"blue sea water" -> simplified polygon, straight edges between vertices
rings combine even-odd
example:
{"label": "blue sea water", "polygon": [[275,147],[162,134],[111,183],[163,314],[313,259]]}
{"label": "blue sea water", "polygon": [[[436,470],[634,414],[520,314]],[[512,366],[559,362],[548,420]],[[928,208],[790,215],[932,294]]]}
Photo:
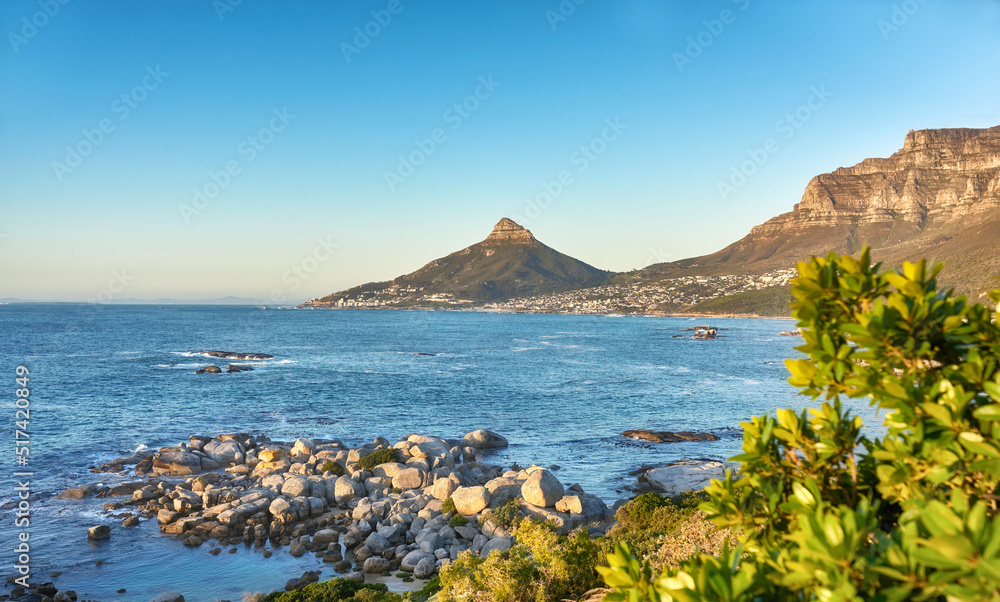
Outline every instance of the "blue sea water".
{"label": "blue sea water", "polygon": [[[121,477],[90,473],[89,467],[139,449],[178,444],[190,435],[250,431],[281,440],[299,437],[337,438],[356,445],[381,435],[395,441],[411,432],[454,438],[481,427],[507,436],[511,445],[486,461],[561,466],[557,474],[565,484],[577,482],[609,503],[629,495],[623,488],[636,482],[630,470],[685,457],[724,459],[740,452],[739,421],[783,407],[801,408],[811,402],[790,387],[782,360],[795,356],[800,339],[777,334],[794,326],[791,321],[769,320],[406,311],[316,311],[236,306],[122,306],[56,304],[0,306],[0,408],[0,435],[9,442],[0,447],[0,503],[13,500],[15,366],[30,368],[32,490],[42,498],[31,504],[32,566],[37,578],[100,600],[145,600],[171,588],[186,594],[188,600],[238,599],[242,592],[280,589],[285,580],[322,565],[313,557],[294,559],[282,552],[267,560],[241,545],[235,554],[208,555],[208,546],[190,550],[175,539],[160,535],[153,521],[128,529],[107,518],[100,506],[109,499],[76,501],[51,498],[66,488],[92,482],[114,483]],[[659,445],[624,441],[620,432],[635,428],[710,431],[721,441]],[[198,367],[231,363],[197,354],[204,349],[269,353],[275,359],[251,363],[256,370],[239,374],[195,375]],[[0,513],[2,575],[13,574],[14,511]],[[719,340],[696,340],[678,330],[705,322],[721,328]],[[85,528],[104,522],[113,526],[111,540],[88,543]],[[869,409],[857,408],[870,424]]]}

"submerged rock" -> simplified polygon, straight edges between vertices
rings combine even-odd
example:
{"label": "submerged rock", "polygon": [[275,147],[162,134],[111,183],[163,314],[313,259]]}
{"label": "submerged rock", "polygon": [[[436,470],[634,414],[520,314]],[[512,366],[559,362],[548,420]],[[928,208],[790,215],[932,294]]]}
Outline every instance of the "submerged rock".
{"label": "submerged rock", "polygon": [[110,536],[110,527],[106,525],[98,525],[88,529],[88,538],[94,540],[99,540],[108,539]]}
{"label": "submerged rock", "polygon": [[495,449],[508,447],[508,440],[495,432],[484,430],[476,430],[464,435],[462,442],[462,446],[472,447],[478,449]]}
{"label": "submerged rock", "polygon": [[274,356],[268,354],[258,353],[252,353],[236,352],[212,350],[207,350],[200,352],[208,356],[234,360],[259,360],[272,359]]}
{"label": "submerged rock", "polygon": [[716,441],[720,438],[713,434],[709,433],[686,431],[677,432],[659,431],[653,431],[642,429],[628,430],[621,434],[625,437],[635,439],[640,439],[660,443],[668,443],[698,441]]}
{"label": "submerged rock", "polygon": [[194,453],[183,451],[162,451],[154,457],[152,464],[152,471],[154,474],[171,475],[193,475],[202,472],[202,458]]}

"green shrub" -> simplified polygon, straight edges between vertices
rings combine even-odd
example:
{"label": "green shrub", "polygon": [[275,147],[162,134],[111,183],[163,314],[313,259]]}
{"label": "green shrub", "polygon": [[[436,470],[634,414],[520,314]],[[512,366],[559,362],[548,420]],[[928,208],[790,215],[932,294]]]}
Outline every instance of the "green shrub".
{"label": "green shrub", "polygon": [[452,527],[461,526],[465,526],[469,524],[469,519],[465,517],[460,514],[454,514],[449,521],[449,525]]}
{"label": "green shrub", "polygon": [[441,568],[439,601],[447,602],[460,600],[474,602],[556,602],[566,599],[578,599],[601,582],[594,568],[603,557],[599,545],[591,540],[584,529],[569,536],[559,536],[548,526],[526,519],[514,530],[517,542],[508,552],[492,553],[484,560],[467,552],[460,554],[459,559]]}
{"label": "green shrub", "polygon": [[720,552],[725,541],[736,542],[731,529],[720,529],[708,520],[697,508],[698,504],[709,499],[703,492],[688,493],[671,498],[666,498],[655,493],[648,493],[636,497],[620,508],[616,514],[618,522],[609,530],[605,539],[602,543],[606,551],[610,551],[615,545],[624,544],[641,560],[650,562],[656,570],[675,565],[695,552],[714,554]]}
{"label": "green shrub", "polygon": [[425,602],[432,596],[438,593],[441,589],[440,576],[434,576],[419,590],[413,593],[412,598],[414,602]]}
{"label": "green shrub", "polygon": [[496,524],[505,528],[506,530],[511,531],[515,528],[521,517],[517,500],[512,499],[496,508],[488,510],[488,518]]}
{"label": "green shrub", "polygon": [[457,509],[453,499],[450,497],[443,502],[442,508],[442,512],[445,513],[457,512]]}
{"label": "green shrub", "polygon": [[342,578],[336,578],[329,581],[309,584],[301,589],[289,592],[273,592],[264,598],[264,602],[402,602],[402,598],[398,595],[390,592],[385,584],[361,584]]}
{"label": "green shrub", "polygon": [[[791,383],[808,396],[825,399],[819,406],[800,413],[784,410],[743,423],[742,478],[713,482],[706,490],[711,499],[700,507],[718,524],[739,530],[741,544],[716,556],[698,555],[657,577],[622,544],[608,558],[610,566],[598,568],[613,591],[606,601],[692,600],[1000,600],[1000,515],[997,505],[1000,476],[1000,333],[994,310],[936,290],[940,265],[928,271],[925,262],[904,264],[900,272],[880,273],[865,249],[859,258],[832,255],[801,264],[793,289],[793,311],[804,334],[803,359],[786,361]],[[862,435],[862,420],[845,409],[843,398],[867,398],[885,414],[886,433],[883,440]],[[989,296],[1000,303],[999,289]]]}
{"label": "green shrub", "polygon": [[358,469],[370,470],[379,465],[385,463],[395,463],[400,461],[400,450],[396,448],[386,448],[377,450],[366,456],[358,460],[357,465]]}
{"label": "green shrub", "polygon": [[619,509],[616,514],[616,519],[621,523],[626,523],[643,524],[648,522],[652,517],[655,510],[671,505],[664,497],[656,493],[651,492],[637,496],[621,507]]}
{"label": "green shrub", "polygon": [[325,462],[321,468],[322,472],[331,472],[336,476],[340,476],[344,474],[344,470],[343,466],[338,463],[334,461],[330,460],[330,461]]}

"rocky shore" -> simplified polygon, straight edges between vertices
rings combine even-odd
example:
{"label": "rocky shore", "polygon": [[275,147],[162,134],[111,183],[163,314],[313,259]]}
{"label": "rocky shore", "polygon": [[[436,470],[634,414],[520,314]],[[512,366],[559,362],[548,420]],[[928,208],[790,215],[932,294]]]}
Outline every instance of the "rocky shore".
{"label": "rocky shore", "polygon": [[[216,555],[237,544],[256,547],[265,559],[282,552],[296,557],[311,553],[329,565],[334,573],[359,582],[374,576],[399,575],[405,579],[430,579],[443,565],[467,551],[483,557],[510,549],[515,540],[493,515],[515,513],[544,522],[563,534],[582,527],[598,537],[614,522],[614,513],[599,497],[587,493],[577,484],[564,485],[551,470],[540,467],[500,466],[487,463],[488,451],[508,446],[507,439],[492,431],[476,430],[457,440],[412,434],[393,444],[381,436],[365,446],[349,447],[337,440],[301,439],[284,442],[244,433],[190,437],[187,443],[113,460],[93,470],[133,474],[145,478],[113,487],[84,486],[66,490],[58,497],[73,499],[122,496],[128,499],[106,503],[104,508],[126,528],[144,520],[155,520],[161,531],[174,536],[187,547],[205,546],[207,554]],[[116,537],[116,530],[101,524],[90,530],[89,538]],[[299,589],[318,576],[309,574],[284,584],[287,590]]]}

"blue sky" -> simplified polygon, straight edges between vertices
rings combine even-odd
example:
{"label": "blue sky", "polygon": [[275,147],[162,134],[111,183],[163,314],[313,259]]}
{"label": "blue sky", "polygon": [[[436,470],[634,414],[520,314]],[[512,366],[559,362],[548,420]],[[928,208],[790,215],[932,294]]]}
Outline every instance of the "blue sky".
{"label": "blue sky", "polygon": [[[71,300],[138,297],[202,298],[229,295],[300,300],[368,281],[388,279],[482,239],[502,216],[519,218],[548,245],[605,269],[625,270],[715,251],[745,235],[752,226],[791,208],[812,176],[898,150],[908,129],[1000,125],[1000,3],[995,1],[672,2],[644,0],[276,2],[259,0],[167,1],[4,0],[0,10],[0,297]],[[720,193],[720,184],[753,155],[761,164],[739,185]]]}

